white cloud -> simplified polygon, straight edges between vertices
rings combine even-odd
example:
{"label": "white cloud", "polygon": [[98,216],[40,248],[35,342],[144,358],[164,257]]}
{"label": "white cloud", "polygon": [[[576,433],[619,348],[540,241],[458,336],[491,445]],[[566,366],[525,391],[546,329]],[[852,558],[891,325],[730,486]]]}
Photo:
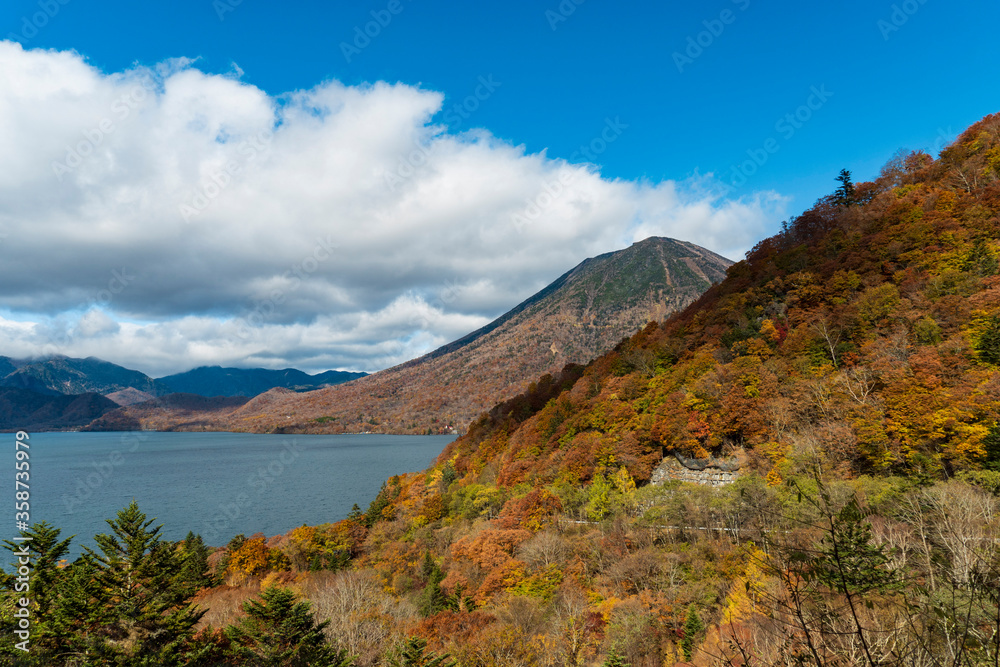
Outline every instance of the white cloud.
{"label": "white cloud", "polygon": [[88,311],[82,316],[77,324],[76,331],[77,335],[86,338],[92,338],[105,336],[119,332],[121,328],[119,324],[102,311],[96,308]]}
{"label": "white cloud", "polygon": [[73,356],[95,355],[154,374],[172,372],[203,363],[373,369],[405,360],[482,325],[585,259],[652,235],[672,236],[737,259],[780,219],[786,199],[770,192],[732,202],[710,195],[711,179],[653,183],[605,179],[592,167],[530,154],[479,129],[455,135],[431,122],[444,100],[440,93],[398,83],[352,87],[333,81],[275,98],[234,78],[203,73],[185,59],[109,75],[94,69],[75,53],[28,50],[13,42],[0,42],[0,219],[5,261],[0,266],[0,306],[13,315],[0,323],[10,356],[58,351]]}

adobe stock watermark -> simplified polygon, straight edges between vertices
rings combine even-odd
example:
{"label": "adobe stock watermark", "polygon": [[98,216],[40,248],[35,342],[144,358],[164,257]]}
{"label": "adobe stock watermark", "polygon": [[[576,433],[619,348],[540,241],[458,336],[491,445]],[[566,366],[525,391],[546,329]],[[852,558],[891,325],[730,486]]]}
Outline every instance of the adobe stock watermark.
{"label": "adobe stock watermark", "polygon": [[185,222],[189,222],[206,210],[247,166],[269,150],[275,133],[269,129],[260,132],[240,142],[236,149],[238,159],[230,159],[220,168],[216,169],[195,188],[185,200],[179,204],[179,213]]}
{"label": "adobe stock watermark", "polygon": [[118,129],[147,98],[156,88],[155,82],[150,77],[143,77],[138,83],[116,99],[111,105],[109,115],[105,116],[94,127],[82,131],[83,139],[73,146],[67,145],[65,157],[62,162],[53,161],[51,167],[60,183],[64,176],[83,164],[86,159],[94,154],[104,141]]}
{"label": "adobe stock watermark", "polygon": [[[958,136],[956,132],[950,126],[946,129],[938,127],[936,137],[932,149],[935,154],[939,154],[942,150],[950,145]],[[2,236],[0,236],[0,240],[2,240]]]}
{"label": "adobe stock watermark", "polygon": [[370,46],[373,40],[379,37],[382,33],[392,22],[395,17],[402,13],[405,8],[402,0],[389,0],[384,9],[370,11],[372,20],[354,27],[353,37],[350,42],[344,41],[340,42],[339,47],[343,56],[348,64],[364,50]]}
{"label": "adobe stock watermark", "polygon": [[281,277],[292,283],[286,289],[274,289],[264,298],[256,301],[250,314],[236,320],[237,336],[245,340],[252,336],[251,328],[259,327],[271,318],[288,294],[297,290],[302,283],[310,278],[318,269],[320,265],[330,259],[334,250],[338,247],[333,241],[332,235],[327,235],[325,239],[318,237],[312,252],[285,272]]}
{"label": "adobe stock watermark", "polygon": [[550,9],[545,11],[544,16],[548,23],[552,31],[556,31],[560,24],[568,20],[575,12],[580,5],[584,4],[585,0],[562,0],[555,10]]}
{"label": "adobe stock watermark", "polygon": [[[673,52],[672,59],[679,73],[683,73],[685,67],[691,65],[709,48],[720,38],[725,31],[726,27],[735,23],[738,15],[731,8],[721,10],[717,18],[707,19],[701,22],[705,29],[694,35],[688,35],[686,42],[686,46],[683,52],[677,51]],[[730,0],[733,4],[737,6],[740,11],[746,11],[751,4],[751,0]]]}
{"label": "adobe stock watermark", "polygon": [[472,93],[459,102],[451,106],[444,115],[444,120],[453,130],[461,125],[463,120],[467,120],[480,108],[481,104],[490,98],[497,89],[501,87],[502,83],[494,79],[493,74],[478,76],[477,84]]}
{"label": "adobe stock watermark", "polygon": [[884,41],[888,41],[893,33],[898,32],[921,7],[926,4],[927,0],[904,0],[903,2],[891,5],[891,12],[888,19],[879,19],[876,24],[882,36]]}
{"label": "adobe stock watermark", "polygon": [[[812,86],[806,102],[777,120],[774,125],[774,129],[785,142],[792,138],[834,94],[826,89],[825,85]],[[782,143],[772,135],[764,141],[762,147],[748,149],[746,153],[749,159],[731,167],[731,177],[729,183],[724,185],[723,196],[728,195],[732,188],[742,187],[757,171],[767,163],[770,157],[780,151]]]}
{"label": "adobe stock watermark", "polygon": [[280,450],[266,466],[260,466],[248,476],[245,487],[234,496],[231,502],[219,503],[210,519],[205,520],[200,534],[211,543],[221,538],[234,521],[240,518],[259,502],[264,494],[276,484],[278,479],[301,455],[301,447],[294,438],[283,442]]}
{"label": "adobe stock watermark", "polygon": [[226,14],[233,12],[238,6],[242,4],[243,0],[213,0],[212,6],[220,22],[222,22],[226,19]]}
{"label": "adobe stock watermark", "polygon": [[69,492],[63,494],[61,499],[67,513],[73,514],[76,508],[82,505],[102,486],[112,477],[116,470],[126,462],[126,454],[136,453],[139,449],[141,444],[150,438],[143,433],[123,433],[120,437],[120,448],[113,451],[107,456],[91,462],[92,470],[76,479]]}
{"label": "adobe stock watermark", "polygon": [[9,32],[7,36],[8,40],[24,43],[32,39],[58,15],[62,7],[68,5],[71,0],[39,0],[37,4],[39,11],[21,17],[20,33]]}
{"label": "adobe stock watermark", "polygon": [[575,152],[570,155],[570,161],[575,161],[582,157],[591,162],[595,162],[598,157],[606,151],[610,144],[614,143],[623,133],[629,126],[621,121],[617,115],[613,120],[609,117],[605,117],[605,125],[599,133],[589,142],[579,147]]}
{"label": "adobe stock watermark", "polygon": [[430,156],[430,142],[426,143],[414,140],[414,149],[398,158],[395,170],[383,172],[383,181],[390,192],[395,192],[397,188],[413,177],[428,161]]}
{"label": "adobe stock watermark", "polygon": [[[444,119],[453,130],[459,126],[481,107],[482,103],[489,99],[502,84],[491,75],[479,76],[475,87],[472,93],[459,102],[451,106],[445,113]],[[430,156],[430,142],[426,143],[415,141],[413,150],[399,156],[395,170],[383,172],[383,179],[390,192],[395,192],[398,187],[410,179],[423,167],[427,164]]]}

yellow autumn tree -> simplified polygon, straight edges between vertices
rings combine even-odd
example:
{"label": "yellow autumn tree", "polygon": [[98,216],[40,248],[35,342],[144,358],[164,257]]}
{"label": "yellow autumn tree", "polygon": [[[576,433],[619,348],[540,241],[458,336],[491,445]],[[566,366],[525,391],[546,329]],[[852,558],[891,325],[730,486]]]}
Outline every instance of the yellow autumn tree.
{"label": "yellow autumn tree", "polygon": [[765,556],[764,552],[754,545],[750,545],[746,566],[742,575],[733,582],[731,590],[726,600],[722,616],[724,623],[734,623],[746,620],[753,614],[764,590],[764,573],[758,564]]}
{"label": "yellow autumn tree", "polygon": [[260,574],[266,570],[268,566],[270,552],[263,537],[257,537],[248,539],[230,555],[227,571],[238,574],[253,576]]}

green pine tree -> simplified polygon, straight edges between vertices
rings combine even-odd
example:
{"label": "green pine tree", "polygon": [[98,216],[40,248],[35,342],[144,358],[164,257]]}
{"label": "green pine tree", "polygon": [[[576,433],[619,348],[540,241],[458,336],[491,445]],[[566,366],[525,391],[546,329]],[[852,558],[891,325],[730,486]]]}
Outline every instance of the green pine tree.
{"label": "green pine tree", "polygon": [[837,515],[831,517],[829,531],[821,543],[818,556],[812,566],[815,578],[831,589],[846,595],[859,595],[875,590],[883,592],[894,587],[897,577],[889,566],[890,560],[882,545],[877,545],[872,536],[870,525],[864,521],[865,513],[853,498]]}
{"label": "green pine tree", "polygon": [[[85,546],[81,561],[74,565],[74,584],[77,602],[89,616],[83,621],[98,621],[88,627],[76,627],[76,633],[93,655],[119,664],[156,666],[183,665],[183,648],[193,635],[193,628],[204,613],[188,605],[196,589],[180,578],[183,563],[174,545],[159,538],[162,526],[153,527],[154,519],[147,519],[134,500],[112,520],[106,520],[113,532],[96,535],[97,551]],[[63,605],[62,614],[73,614],[73,607]],[[91,575],[94,587],[80,579]]]}
{"label": "green pine tree", "polygon": [[351,557],[350,552],[344,549],[338,549],[330,553],[325,558],[325,569],[333,571],[338,571],[346,568],[350,563]]}
{"label": "green pine tree", "polygon": [[328,644],[323,631],[329,621],[317,623],[310,609],[310,604],[304,601],[296,602],[295,594],[289,589],[273,586],[262,592],[261,599],[248,601],[243,605],[247,615],[238,625],[227,627],[225,634],[232,643],[231,656],[239,665],[250,665],[264,667],[353,667],[355,658]]}
{"label": "green pine tree", "polygon": [[409,637],[400,649],[400,654],[390,661],[391,667],[455,667],[455,661],[451,660],[449,654],[438,655],[432,652],[426,652],[427,640],[417,637]]}
{"label": "green pine tree", "polygon": [[[59,563],[67,553],[72,537],[59,540],[60,530],[45,522],[39,522],[22,531],[20,537],[29,539],[21,541],[5,540],[2,545],[14,556],[11,563],[12,571],[16,572],[25,551],[31,572],[29,582],[19,582],[11,576],[6,583],[7,597],[12,600],[27,598],[31,603],[28,608],[32,624],[30,645],[35,656],[47,654],[57,646],[59,631],[52,613],[59,594],[59,589],[67,573],[59,567]],[[4,636],[14,638],[13,615],[9,618],[3,614]],[[9,641],[3,643],[1,654],[21,653]],[[18,583],[31,585],[29,592],[18,591],[16,587]]]}
{"label": "green pine tree", "polygon": [[[31,579],[31,598],[35,613],[40,618],[48,615],[57,592],[56,587],[62,572],[58,565],[68,551],[73,536],[59,541],[60,530],[44,521],[32,525],[21,533],[21,537],[31,538],[25,541],[4,540],[3,547],[13,553],[22,551],[23,546],[27,549],[32,570]],[[16,571],[18,565],[17,557],[11,564]]]}
{"label": "green pine tree", "polygon": [[602,664],[602,667],[631,667],[631,663],[627,662],[623,657],[618,654],[616,649],[613,648],[609,653]]}
{"label": "green pine tree", "polygon": [[425,551],[425,556],[421,565],[421,572],[424,578],[429,581],[433,577],[435,573],[440,572],[440,570],[429,551]]}
{"label": "green pine tree", "polygon": [[449,601],[447,596],[440,586],[441,582],[445,577],[439,565],[434,561],[429,552],[426,552],[424,561],[422,565],[422,573],[427,580],[427,584],[421,594],[418,603],[418,611],[425,617],[430,616],[449,608]]}
{"label": "green pine tree", "polygon": [[981,361],[995,365],[1000,365],[1000,316],[994,315],[989,321],[976,346]]}
{"label": "green pine tree", "polygon": [[81,557],[64,570],[58,597],[55,601],[49,622],[53,635],[53,653],[76,656],[86,665],[86,659],[108,654],[110,650],[106,647],[102,630],[106,623],[111,622],[111,610],[104,604],[105,594],[97,580],[98,572],[93,562]]}
{"label": "green pine tree", "polygon": [[688,607],[684,630],[684,635],[681,642],[681,646],[682,652],[686,660],[690,661],[692,657],[698,636],[705,628],[704,624],[697,613],[693,605]]}
{"label": "green pine tree", "polygon": [[458,478],[458,474],[452,462],[453,461],[448,461],[442,469],[441,484],[442,491],[447,491],[452,482],[453,482]]}
{"label": "green pine tree", "polygon": [[190,531],[180,545],[181,570],[180,575],[181,581],[195,588],[200,589],[215,583],[208,572],[208,548],[204,543],[202,537]]}
{"label": "green pine tree", "polygon": [[473,611],[475,607],[474,599],[470,596],[465,595],[463,587],[461,583],[457,583],[453,594],[446,597],[446,607],[451,610],[458,612],[464,611],[469,612]]}
{"label": "green pine tree", "polygon": [[[364,515],[363,524],[370,529],[374,524],[383,519],[383,512],[392,502],[391,496],[394,491],[384,482],[377,496],[370,504]],[[398,487],[395,492],[398,496]]]}
{"label": "green pine tree", "polygon": [[984,446],[986,454],[985,461],[985,467],[994,470],[1000,471],[1000,422],[993,424],[984,440]]}
{"label": "green pine tree", "polygon": [[962,269],[971,273],[979,277],[986,277],[994,275],[1000,270],[1000,263],[983,238],[979,238],[974,243],[973,247],[962,261]]}
{"label": "green pine tree", "polygon": [[857,203],[857,196],[850,172],[846,169],[842,169],[836,180],[841,184],[835,192],[833,197],[835,205],[842,206],[851,206]]}

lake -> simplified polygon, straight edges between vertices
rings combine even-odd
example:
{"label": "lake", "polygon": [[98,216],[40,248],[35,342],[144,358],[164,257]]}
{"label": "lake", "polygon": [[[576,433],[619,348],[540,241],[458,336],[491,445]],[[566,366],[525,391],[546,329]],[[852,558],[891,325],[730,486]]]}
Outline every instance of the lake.
{"label": "lake", "polygon": [[[71,546],[73,556],[79,555],[82,543],[92,547],[94,533],[111,531],[105,522],[134,498],[148,518],[155,517],[165,539],[182,540],[189,530],[200,533],[208,545],[224,546],[234,535],[261,532],[270,537],[304,524],[312,525],[344,519],[355,502],[364,510],[376,496],[382,483],[391,475],[424,470],[455,436],[325,435],[267,435],[228,433],[197,433],[121,432],[117,433],[30,433],[30,483],[31,523],[44,520],[62,529],[62,536],[77,535]],[[14,433],[0,434],[8,440],[9,479],[14,477]],[[12,526],[2,538],[18,534]]]}

